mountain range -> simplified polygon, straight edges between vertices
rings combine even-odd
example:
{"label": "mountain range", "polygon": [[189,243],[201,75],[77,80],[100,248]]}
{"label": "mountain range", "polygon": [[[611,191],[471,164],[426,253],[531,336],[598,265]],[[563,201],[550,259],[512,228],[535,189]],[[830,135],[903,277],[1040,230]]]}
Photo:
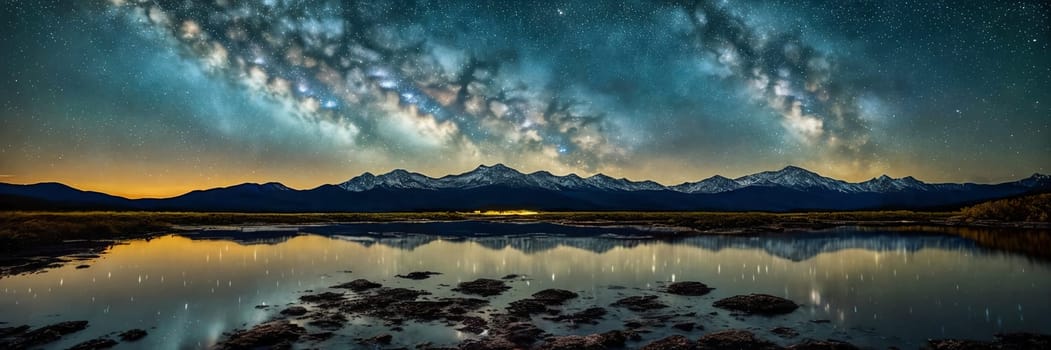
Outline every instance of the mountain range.
{"label": "mountain range", "polygon": [[400,169],[381,175],[365,173],[338,184],[327,184],[312,189],[296,190],[279,183],[248,183],[227,187],[193,191],[176,197],[157,199],[129,199],[96,192],[83,191],[58,183],[22,185],[0,183],[0,208],[17,209],[107,209],[271,212],[396,211],[506,209],[564,210],[662,210],[775,211],[951,208],[987,200],[1051,190],[1051,175],[1036,174],[1021,180],[997,184],[953,183],[925,183],[912,177],[892,178],[886,175],[862,182],[853,183],[826,177],[792,165],[776,171],[766,171],[731,179],[717,175],[700,181],[667,186],[651,181],[633,181],[599,174],[583,178],[574,174],[558,176],[544,170],[526,174],[501,164],[490,166],[484,165],[465,173],[434,178]]}

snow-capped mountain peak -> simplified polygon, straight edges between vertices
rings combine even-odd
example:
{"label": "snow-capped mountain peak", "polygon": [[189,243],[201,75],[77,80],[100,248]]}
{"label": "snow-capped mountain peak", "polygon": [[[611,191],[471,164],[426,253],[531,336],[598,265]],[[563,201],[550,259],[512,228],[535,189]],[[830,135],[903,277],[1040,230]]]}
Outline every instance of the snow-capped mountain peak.
{"label": "snow-capped mountain peak", "polygon": [[[467,189],[489,186],[498,186],[558,191],[673,191],[690,194],[695,193],[713,194],[732,191],[751,186],[788,188],[801,191],[830,191],[844,193],[872,192],[876,193],[910,191],[963,190],[974,184],[928,184],[909,176],[898,178],[882,175],[863,182],[853,183],[826,177],[798,166],[787,166],[779,170],[761,172],[732,179],[717,175],[695,182],[687,182],[673,186],[665,186],[652,181],[632,181],[625,178],[616,178],[600,173],[584,178],[574,174],[559,176],[546,171],[541,171],[525,174],[503,164],[498,163],[491,165],[481,165],[469,172],[435,178],[401,169],[377,176],[367,172],[337,185],[346,191],[359,192],[380,188],[387,189],[413,189],[436,190]],[[1028,178],[1005,184],[1023,187],[1051,186],[1051,175],[1035,174]],[[289,189],[279,184],[259,185],[272,190]]]}
{"label": "snow-capped mountain peak", "polygon": [[732,179],[727,178],[720,175],[716,175],[703,180],[695,182],[688,182],[678,185],[670,187],[673,190],[686,193],[720,193],[735,190],[744,186]]}
{"label": "snow-capped mountain peak", "polygon": [[632,181],[625,178],[617,179],[601,173],[599,173],[584,179],[585,183],[597,189],[609,191],[635,191],[658,190],[665,190],[668,188],[653,181]]}
{"label": "snow-capped mountain peak", "polygon": [[478,166],[474,171],[485,171],[508,172],[512,172],[519,173],[518,171],[505,165],[501,163],[496,163],[490,166],[488,166],[483,164]]}
{"label": "snow-capped mountain peak", "polygon": [[491,166],[481,165],[471,171],[462,174],[446,176],[438,179],[440,188],[470,188],[489,185],[500,185],[521,186],[529,184],[528,176],[502,164],[498,163]]}
{"label": "snow-capped mountain peak", "polygon": [[362,174],[336,186],[352,192],[358,192],[367,191],[375,188],[398,189],[434,189],[433,179],[421,174],[412,172],[402,169],[396,169],[388,173],[380,175],[374,175],[368,172]]}
{"label": "snow-capped mountain peak", "polygon": [[353,192],[359,192],[369,190],[375,187],[376,181],[376,176],[369,172],[364,173],[338,185],[337,186],[345,190]]}
{"label": "snow-capped mountain peak", "polygon": [[1051,186],[1051,175],[1035,173],[1027,178],[1016,181],[1015,183],[1022,186],[1027,187]]}
{"label": "snow-capped mountain peak", "polygon": [[281,183],[277,182],[266,182],[268,183],[261,184],[259,188],[270,191],[289,191],[294,190]]}
{"label": "snow-capped mountain peak", "polygon": [[789,166],[777,171],[767,171],[744,176],[734,180],[742,186],[778,186],[790,188],[798,190],[806,190],[815,189],[844,192],[854,192],[853,185],[843,181],[825,177],[818,174],[802,168],[794,166]]}
{"label": "snow-capped mountain peak", "polygon": [[885,174],[876,178],[856,184],[857,192],[897,192],[907,190],[917,190],[926,191],[930,189],[928,185],[918,180],[911,176],[896,179]]}

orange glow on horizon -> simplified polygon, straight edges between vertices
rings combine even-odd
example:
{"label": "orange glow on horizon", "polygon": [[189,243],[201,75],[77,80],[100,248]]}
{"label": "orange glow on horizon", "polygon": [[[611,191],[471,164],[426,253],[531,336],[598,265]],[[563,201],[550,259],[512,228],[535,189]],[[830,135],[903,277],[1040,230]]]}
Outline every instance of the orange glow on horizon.
{"label": "orange glow on horizon", "polygon": [[[439,167],[417,168],[405,165],[385,165],[359,169],[347,169],[343,164],[327,164],[323,167],[298,164],[271,168],[255,165],[228,163],[224,166],[212,165],[206,171],[183,164],[156,163],[113,165],[104,166],[84,162],[80,163],[66,163],[61,166],[34,168],[29,176],[16,171],[0,176],[0,182],[16,184],[33,184],[45,182],[58,182],[81,190],[99,192],[131,199],[175,197],[192,191],[232,186],[245,183],[279,182],[291,188],[300,190],[316,188],[325,184],[337,184],[366,172],[381,174],[400,168],[437,178],[449,174],[460,174],[474,169],[478,164],[466,166],[443,164]],[[651,160],[645,164],[637,164],[632,167],[609,167],[590,172],[570,169],[548,170],[556,175],[567,175],[571,173],[586,177],[600,172],[615,178],[625,177],[633,181],[652,180],[668,186],[701,180],[717,174],[731,178],[769,170],[778,170],[787,164],[765,168],[755,168],[742,165],[720,168],[716,166],[673,163],[665,160]],[[848,165],[822,164],[799,164],[797,165],[824,176],[851,182],[865,181],[885,173],[893,177],[913,176],[928,183],[961,182],[997,183],[1021,179],[1032,174],[1010,174],[978,180],[959,173],[937,173],[923,164],[907,162],[907,166],[898,166],[891,169],[857,169]],[[506,164],[526,174],[545,169],[535,165]],[[656,174],[652,173],[652,169],[669,169]],[[491,166],[497,162],[482,162]]]}

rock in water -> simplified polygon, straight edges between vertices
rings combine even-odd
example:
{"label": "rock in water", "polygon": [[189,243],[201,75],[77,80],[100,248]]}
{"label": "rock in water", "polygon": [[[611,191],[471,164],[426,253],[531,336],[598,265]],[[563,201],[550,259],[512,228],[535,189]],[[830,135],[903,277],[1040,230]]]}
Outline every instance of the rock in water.
{"label": "rock in water", "polygon": [[995,335],[996,341],[1004,349],[1051,349],[1051,335],[1021,332],[1017,333],[1001,333]]}
{"label": "rock in water", "polygon": [[533,299],[537,300],[550,305],[560,305],[567,301],[579,297],[577,293],[571,291],[558,289],[545,289],[532,295]]}
{"label": "rock in water", "polygon": [[349,289],[355,292],[360,292],[371,289],[381,287],[382,285],[378,283],[373,282],[363,279],[357,279],[350,282],[334,286],[331,288]]}
{"label": "rock in water", "polygon": [[393,340],[393,336],[389,334],[382,334],[371,338],[361,339],[358,340],[358,343],[364,345],[389,345]]}
{"label": "rock in water", "polygon": [[288,345],[297,340],[306,333],[305,329],[286,320],[280,320],[264,323],[256,326],[248,330],[237,331],[229,336],[229,338],[217,344],[216,349],[222,350],[267,348]]}
{"label": "rock in water", "polygon": [[578,324],[597,324],[599,319],[601,319],[607,314],[607,310],[599,307],[593,307],[572,314],[555,316],[556,317],[545,318],[548,320],[560,322],[569,322],[575,325]]}
{"label": "rock in water", "polygon": [[691,322],[686,322],[682,323],[674,324],[672,327],[680,330],[688,332],[693,330],[698,327],[695,323]]}
{"label": "rock in water", "polygon": [[992,350],[999,349],[990,342],[971,340],[943,339],[939,339],[937,340],[928,340],[928,348],[934,350]]}
{"label": "rock in water", "polygon": [[514,301],[506,308],[512,315],[527,316],[533,314],[548,312],[557,312],[557,310],[551,309],[547,309],[549,305],[554,306],[561,305],[570,299],[578,297],[578,294],[570,291],[558,289],[546,289],[533,294],[531,298]]}
{"label": "rock in water", "polygon": [[859,348],[850,343],[834,340],[826,340],[822,341],[809,339],[801,343],[792,345],[787,347],[788,350],[858,350]]}
{"label": "rock in water", "polygon": [[667,293],[688,296],[700,296],[708,294],[712,289],[703,283],[699,282],[683,281],[685,282],[676,282],[668,285],[666,289]]}
{"label": "rock in water", "polygon": [[407,279],[417,280],[421,280],[426,279],[434,275],[442,275],[438,272],[426,271],[418,271],[416,272],[411,272],[405,275],[396,275],[395,277]]}
{"label": "rock in water", "polygon": [[547,304],[534,299],[523,299],[511,302],[507,308],[508,312],[513,315],[525,316],[542,313],[548,310]]}
{"label": "rock in water", "polygon": [[790,300],[770,295],[762,294],[752,294],[748,295],[739,295],[716,301],[713,305],[717,307],[732,310],[745,312],[750,314],[771,315],[784,314],[789,313],[797,309],[799,305]]}
{"label": "rock in water", "polygon": [[505,281],[481,278],[473,281],[459,283],[457,287],[452,290],[467,294],[472,294],[484,296],[489,296],[498,295],[511,288],[503,282]]}
{"label": "rock in water", "polygon": [[631,297],[623,298],[612,304],[612,306],[623,307],[633,311],[645,311],[665,308],[669,306],[659,301],[657,296],[633,296]]}
{"label": "rock in water", "polygon": [[1021,332],[1019,333],[1003,333],[995,335],[996,340],[992,342],[974,340],[956,339],[940,339],[928,341],[928,348],[936,350],[954,350],[989,349],[1004,350],[1027,349],[1047,349],[1051,348],[1051,335]]}
{"label": "rock in water", "polygon": [[544,350],[598,350],[623,347],[627,339],[627,335],[620,331],[612,331],[604,333],[587,335],[585,336],[575,335],[559,336],[548,338],[546,341],[539,349]]}
{"label": "rock in water", "polygon": [[[88,327],[88,321],[66,321],[38,328],[21,334],[11,340],[4,343],[0,343],[0,348],[7,348],[18,349],[31,347],[50,343],[55,341],[66,335],[80,331]],[[24,331],[20,326],[18,329]]]}
{"label": "rock in water", "polygon": [[793,338],[799,335],[798,331],[788,327],[776,327],[769,332],[777,335],[782,338]]}
{"label": "rock in water", "polygon": [[642,347],[642,350],[689,350],[694,349],[694,344],[687,337],[680,335],[675,335],[654,341]]}
{"label": "rock in water", "polygon": [[69,350],[96,350],[112,348],[118,344],[118,342],[114,340],[107,338],[97,338],[80,343],[70,348]]}
{"label": "rock in water", "polygon": [[140,329],[133,329],[123,332],[118,335],[121,340],[127,342],[136,341],[141,339],[148,335],[147,331]]}
{"label": "rock in water", "polygon": [[307,313],[307,309],[301,306],[292,306],[280,311],[280,314],[290,316],[301,316]]}
{"label": "rock in water", "polygon": [[760,339],[750,332],[742,330],[727,330],[709,334],[702,337],[698,340],[696,349],[706,350],[735,349],[772,350],[780,349],[780,347],[773,343],[765,340]]}
{"label": "rock in water", "polygon": [[10,336],[19,335],[24,333],[30,329],[30,326],[26,325],[20,325],[22,326],[10,327],[0,327],[0,338],[5,338]]}
{"label": "rock in water", "polygon": [[312,303],[319,303],[340,301],[345,299],[343,293],[324,292],[324,293],[309,295],[304,295],[300,297],[301,301]]}

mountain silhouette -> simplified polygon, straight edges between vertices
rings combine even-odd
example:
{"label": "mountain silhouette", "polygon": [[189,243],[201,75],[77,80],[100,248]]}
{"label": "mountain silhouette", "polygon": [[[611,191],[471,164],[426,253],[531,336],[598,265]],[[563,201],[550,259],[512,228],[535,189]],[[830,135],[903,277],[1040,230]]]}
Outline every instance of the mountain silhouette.
{"label": "mountain silhouette", "polygon": [[696,182],[667,186],[651,181],[635,181],[598,174],[585,178],[572,174],[559,176],[543,171],[526,174],[501,164],[483,165],[469,172],[436,178],[399,169],[380,175],[365,173],[338,184],[323,185],[312,189],[296,190],[275,182],[261,184],[253,183],[194,191],[175,197],[159,199],[129,199],[95,192],[83,191],[58,183],[43,183],[30,185],[0,184],[0,203],[10,209],[37,209],[41,208],[274,212],[323,212],[450,211],[498,209],[569,210],[698,210],[721,211],[771,211],[912,209],[951,208],[988,200],[1051,190],[1051,176],[1038,174],[1016,181],[997,184],[951,183],[927,184],[912,177],[892,178],[886,175],[863,182],[853,183],[827,177],[799,167],[789,166],[777,171],[766,171],[733,179],[716,176]]}

